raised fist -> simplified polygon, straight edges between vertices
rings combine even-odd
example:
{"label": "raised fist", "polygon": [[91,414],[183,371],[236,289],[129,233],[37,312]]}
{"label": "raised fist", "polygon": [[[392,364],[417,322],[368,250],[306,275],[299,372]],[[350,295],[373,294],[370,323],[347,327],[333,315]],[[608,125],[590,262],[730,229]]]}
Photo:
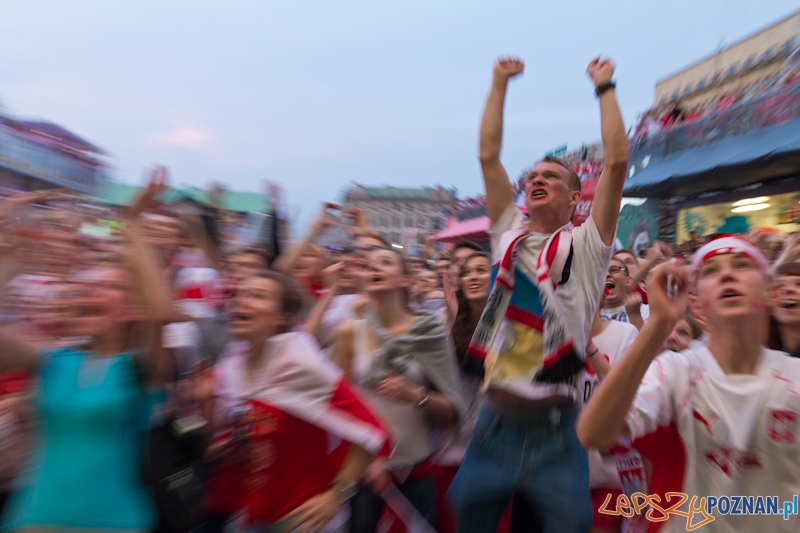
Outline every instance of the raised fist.
{"label": "raised fist", "polygon": [[648,283],[647,291],[650,308],[650,320],[657,320],[665,322],[671,327],[686,313],[688,300],[689,284],[689,270],[678,266],[671,262],[666,262],[655,268]]}
{"label": "raised fist", "polygon": [[494,72],[494,77],[502,79],[509,79],[520,74],[524,71],[524,62],[517,58],[510,58],[500,58],[495,65]]}
{"label": "raised fist", "polygon": [[603,59],[599,56],[589,63],[586,72],[593,81],[596,86],[609,82],[610,82],[614,73],[615,67],[609,59]]}

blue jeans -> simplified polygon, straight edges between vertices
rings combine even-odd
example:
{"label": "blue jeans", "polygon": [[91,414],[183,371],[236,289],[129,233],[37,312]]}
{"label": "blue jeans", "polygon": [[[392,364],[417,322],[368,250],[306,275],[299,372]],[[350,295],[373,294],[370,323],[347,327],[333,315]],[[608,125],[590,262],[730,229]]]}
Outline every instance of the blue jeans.
{"label": "blue jeans", "polygon": [[475,431],[461,466],[450,488],[449,495],[457,509],[458,519],[458,533],[495,533],[501,513],[510,505],[512,495],[540,519],[543,533],[568,533],[588,532],[592,526],[593,514],[589,484],[588,456],[578,441],[575,429],[578,410],[564,412],[558,421],[524,421],[503,415],[484,405],[481,409]]}

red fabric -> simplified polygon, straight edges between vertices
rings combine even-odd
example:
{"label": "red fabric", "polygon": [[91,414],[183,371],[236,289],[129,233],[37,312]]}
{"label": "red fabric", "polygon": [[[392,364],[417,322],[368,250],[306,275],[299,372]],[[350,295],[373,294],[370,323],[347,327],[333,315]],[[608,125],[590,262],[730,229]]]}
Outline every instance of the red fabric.
{"label": "red fabric", "polygon": [[319,299],[324,292],[324,287],[320,284],[311,278],[306,276],[301,276],[296,278],[299,283],[306,289],[308,293],[316,299]]}
{"label": "red fabric", "polygon": [[436,531],[439,533],[456,533],[457,517],[456,511],[451,503],[446,497],[448,491],[459,468],[454,466],[447,466],[445,467],[440,467],[436,477],[438,493],[437,496],[437,516]]}
{"label": "red fabric", "polygon": [[[686,451],[675,421],[668,426],[663,426],[653,433],[641,437],[633,442],[634,447],[638,450],[642,457],[649,462],[651,467],[648,471],[649,477],[648,485],[650,494],[658,494],[661,498],[661,502],[666,501],[665,494],[669,492],[683,492],[683,484],[686,465]],[[648,533],[655,533],[659,531],[664,522],[649,522]]]}
{"label": "red fabric", "polygon": [[260,402],[252,402],[253,409],[248,427],[248,457],[243,461],[225,464],[215,472],[209,485],[204,509],[221,514],[231,514],[245,509],[250,522],[260,519],[270,522],[276,521],[312,497],[326,490],[343,464],[349,445],[341,444],[328,453],[329,440],[328,434],[307,422]]}
{"label": "red fabric", "polygon": [[623,492],[617,488],[599,488],[591,490],[592,504],[594,516],[593,521],[593,528],[615,529],[618,530],[622,527],[623,518],[621,515],[615,516],[599,513],[598,511],[603,505],[608,494],[611,494],[611,501],[607,507],[611,509],[616,508],[616,503],[618,498]]}
{"label": "red fabric", "polygon": [[591,179],[583,180],[581,184],[581,200],[576,207],[573,219],[573,225],[577,227],[583,224],[588,218],[590,216],[596,189],[599,178],[593,178]]}
{"label": "red fabric", "polygon": [[559,242],[562,237],[562,233],[558,233],[554,238],[551,245],[547,247],[546,254],[546,262],[548,266],[552,266],[554,262],[556,254],[558,250]]}
{"label": "red fabric", "polygon": [[528,327],[537,331],[542,332],[544,331],[544,318],[516,306],[509,305],[506,312],[505,316],[511,320],[523,324]]}
{"label": "red fabric", "polygon": [[[333,408],[349,413],[355,418],[362,420],[378,428],[386,428],[389,426],[367,407],[368,403],[360,397],[344,378],[340,382],[331,399],[330,404]],[[393,448],[393,444],[388,436],[388,431],[387,436],[381,449],[376,455],[376,457],[389,457]]]}
{"label": "red fabric", "polygon": [[[249,520],[277,521],[300,505],[328,488],[345,461],[349,445],[314,424],[267,403],[255,400],[248,403],[252,408],[247,417],[246,424],[248,457],[241,462],[224,464],[217,469],[211,479],[203,507],[208,511],[220,514],[229,514],[245,509]],[[344,380],[339,380],[327,405],[344,417],[363,422],[383,433],[385,425],[375,417]],[[387,454],[391,447],[387,442],[381,452]],[[229,433],[219,438],[229,438]]]}
{"label": "red fabric", "polygon": [[642,303],[646,305],[648,305],[648,298],[646,290],[644,287],[638,286],[636,290],[642,297]]}
{"label": "red fabric", "polygon": [[20,371],[18,372],[9,372],[0,374],[0,395],[13,394],[28,391],[33,387],[33,379],[31,375]]}
{"label": "red fabric", "polygon": [[260,520],[275,522],[314,496],[327,490],[345,460],[349,445],[340,445],[329,451],[329,438],[326,432],[307,422],[269,405],[259,402],[252,402],[253,408],[250,424],[250,439],[252,448],[248,473],[242,481],[248,491],[243,500],[250,521]]}

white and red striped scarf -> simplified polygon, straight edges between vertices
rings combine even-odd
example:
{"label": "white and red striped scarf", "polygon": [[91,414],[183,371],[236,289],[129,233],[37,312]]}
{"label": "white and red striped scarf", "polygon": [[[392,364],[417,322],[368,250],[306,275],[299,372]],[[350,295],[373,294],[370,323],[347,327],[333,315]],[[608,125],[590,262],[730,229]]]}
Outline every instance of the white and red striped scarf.
{"label": "white and red striped scarf", "polygon": [[[531,234],[528,228],[515,229],[497,267],[498,271],[495,282],[465,357],[467,368],[474,367],[476,362],[482,367],[489,351],[494,344],[509,306],[515,283],[515,263],[518,253],[517,246]],[[556,289],[563,282],[564,270],[571,256],[573,223],[569,223],[552,234],[546,243],[537,260],[536,282],[543,296],[543,303],[553,302]],[[547,367],[551,365],[564,353],[573,347],[570,339],[547,342],[547,336],[545,342],[546,352],[543,359],[543,366]]]}

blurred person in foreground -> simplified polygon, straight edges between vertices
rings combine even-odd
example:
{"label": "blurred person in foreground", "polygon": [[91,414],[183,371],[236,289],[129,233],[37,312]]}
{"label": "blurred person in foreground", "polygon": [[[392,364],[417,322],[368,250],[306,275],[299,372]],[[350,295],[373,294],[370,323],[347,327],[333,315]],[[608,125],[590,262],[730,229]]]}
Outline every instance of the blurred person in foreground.
{"label": "blurred person in foreground", "polygon": [[467,355],[485,363],[487,395],[472,440],[449,492],[458,510],[458,532],[492,532],[512,498],[539,514],[544,532],[580,532],[591,527],[592,515],[587,454],[577,441],[574,425],[581,400],[580,376],[585,366],[585,349],[611,255],[630,149],[612,81],[614,65],[597,57],[587,68],[599,99],[605,160],[589,219],[580,227],[572,229],[571,218],[581,198],[580,179],[567,164],[549,157],[536,164],[525,182],[527,219],[515,205],[507,173],[500,160],[505,95],[509,80],[523,72],[524,62],[516,59],[498,60],[480,131],[480,158],[486,189],[487,213],[491,222],[493,258],[498,265],[495,284]]}
{"label": "blurred person in foreground", "polygon": [[[70,301],[73,314],[70,321],[72,331],[85,339],[83,347],[41,351],[36,346],[20,341],[11,330],[0,333],[0,366],[4,370],[23,370],[39,377],[34,395],[34,407],[40,417],[39,433],[24,486],[13,498],[4,521],[8,530],[60,530],[151,531],[156,525],[156,513],[150,493],[143,485],[141,473],[144,466],[139,433],[148,429],[149,399],[144,387],[156,379],[159,366],[161,326],[175,315],[169,293],[151,252],[143,241],[138,220],[130,218],[128,235],[131,249],[131,272],[121,267],[83,272]],[[146,304],[143,310],[137,300]]]}
{"label": "blurred person in foreground", "polygon": [[[776,301],[767,259],[755,245],[739,237],[724,237],[709,242],[697,251],[690,270],[668,262],[655,269],[648,288],[652,316],[621,361],[613,368],[579,418],[577,430],[582,445],[606,449],[627,433],[655,468],[667,473],[650,483],[649,494],[660,494],[664,508],[680,502],[663,499],[666,492],[684,493],[690,498],[679,509],[687,512],[692,497],[704,498],[734,495],[775,496],[781,501],[791,500],[798,491],[800,464],[797,448],[800,400],[800,361],[764,347],[769,308]],[[709,335],[708,345],[697,345],[682,352],[660,352],[676,322],[686,315],[687,301],[696,312],[702,312]],[[796,531],[796,527],[779,516],[735,516],[715,512],[711,531]],[[685,516],[672,515],[663,525],[663,532],[685,531],[688,526]],[[712,517],[697,514],[692,524]]]}
{"label": "blurred person in foreground", "polygon": [[311,531],[344,531],[346,525],[329,523],[354,494],[366,466],[374,455],[388,450],[387,434],[369,410],[351,390],[339,368],[324,359],[314,339],[302,332],[290,332],[302,307],[302,290],[295,280],[281,273],[264,271],[246,279],[237,287],[229,316],[230,333],[236,342],[232,353],[205,376],[202,388],[203,410],[213,437],[206,455],[216,466],[204,507],[210,516],[224,517],[242,513],[244,531],[298,530],[307,533]]}
{"label": "blurred person in foreground", "polygon": [[380,495],[391,479],[400,491],[431,525],[435,524],[437,487],[432,460],[434,449],[432,434],[435,429],[450,431],[457,427],[463,413],[459,379],[452,343],[442,322],[433,313],[412,310],[409,305],[409,289],[412,281],[408,264],[403,254],[392,248],[372,251],[364,274],[366,291],[374,304],[365,319],[346,324],[338,332],[333,355],[334,360],[360,389],[386,422],[396,444],[390,456],[375,458],[368,467],[357,495],[352,503],[352,533],[373,533],[376,529],[385,505]]}

